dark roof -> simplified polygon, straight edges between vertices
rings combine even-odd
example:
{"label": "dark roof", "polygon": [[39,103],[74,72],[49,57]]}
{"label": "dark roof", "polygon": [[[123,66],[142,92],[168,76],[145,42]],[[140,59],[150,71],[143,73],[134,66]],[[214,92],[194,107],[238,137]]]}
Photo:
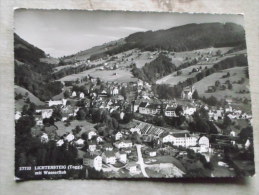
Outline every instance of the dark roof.
{"label": "dark roof", "polygon": [[105,151],[104,154],[106,157],[111,157],[115,156],[115,153],[112,151]]}
{"label": "dark roof", "polygon": [[175,111],[175,108],[173,107],[169,107],[165,110],[168,111]]}
{"label": "dark roof", "polygon": [[139,107],[146,107],[148,103],[146,102],[141,102],[139,105]]}
{"label": "dark roof", "polygon": [[174,133],[173,136],[176,137],[185,137],[185,136],[189,137],[191,136],[187,133]]}

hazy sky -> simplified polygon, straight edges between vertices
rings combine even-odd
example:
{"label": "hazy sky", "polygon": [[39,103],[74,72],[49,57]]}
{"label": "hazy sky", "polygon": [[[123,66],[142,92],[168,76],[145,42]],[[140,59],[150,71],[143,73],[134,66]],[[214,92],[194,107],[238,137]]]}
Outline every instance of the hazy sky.
{"label": "hazy sky", "polygon": [[151,30],[165,29],[190,23],[224,22],[232,22],[243,25],[243,15],[225,15],[203,14],[183,14],[169,13],[135,12],[89,11],[63,11],[54,10],[50,11],[44,10],[28,10],[22,9],[15,11],[15,31],[21,38],[45,51],[47,53],[55,57],[59,57],[72,54],[104,43],[125,37],[135,32]]}

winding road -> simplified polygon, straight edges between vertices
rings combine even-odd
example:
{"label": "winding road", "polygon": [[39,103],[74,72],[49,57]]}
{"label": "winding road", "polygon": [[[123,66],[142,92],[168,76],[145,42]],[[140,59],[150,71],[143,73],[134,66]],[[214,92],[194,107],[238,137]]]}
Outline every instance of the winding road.
{"label": "winding road", "polygon": [[136,144],[137,151],[138,157],[138,161],[136,163],[140,165],[140,167],[141,171],[144,176],[144,177],[149,178],[149,177],[146,172],[145,169],[146,165],[145,164],[142,156],[141,149],[142,146],[138,144]]}

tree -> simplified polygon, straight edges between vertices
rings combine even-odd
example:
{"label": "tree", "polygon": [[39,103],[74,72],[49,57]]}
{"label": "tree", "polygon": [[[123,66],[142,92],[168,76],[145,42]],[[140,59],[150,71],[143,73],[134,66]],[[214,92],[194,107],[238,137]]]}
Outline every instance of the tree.
{"label": "tree", "polygon": [[178,105],[175,110],[175,112],[177,116],[181,116],[183,113],[183,107],[180,105]]}
{"label": "tree", "polygon": [[193,93],[192,98],[195,99],[199,99],[199,96],[197,91],[196,89]]}
{"label": "tree", "polygon": [[63,94],[65,99],[69,98],[70,94],[71,93],[67,90],[65,90],[65,92]]}
{"label": "tree", "polygon": [[230,90],[234,87],[233,86],[230,82],[228,85],[228,89]]}
{"label": "tree", "polygon": [[127,92],[125,87],[123,86],[120,92],[121,94],[124,98],[125,99],[127,99]]}
{"label": "tree", "polygon": [[85,120],[86,114],[83,109],[79,109],[79,111],[78,111],[76,116],[77,120]]}
{"label": "tree", "polygon": [[225,128],[229,127],[231,124],[231,120],[226,114],[224,117],[223,124]]}

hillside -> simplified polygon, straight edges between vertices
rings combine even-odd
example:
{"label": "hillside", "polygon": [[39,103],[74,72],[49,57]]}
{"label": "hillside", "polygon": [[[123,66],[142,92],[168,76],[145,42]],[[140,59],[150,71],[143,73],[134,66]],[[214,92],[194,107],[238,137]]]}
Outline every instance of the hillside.
{"label": "hillside", "polygon": [[34,103],[36,105],[45,105],[45,103],[40,100],[39,99],[39,98],[34,95],[29,91],[19,86],[15,85],[14,88],[15,93],[16,95],[20,94],[24,97],[23,98],[15,101],[15,108],[17,111],[21,111],[23,106],[24,105],[25,105],[26,98],[29,98],[30,100],[30,102]]}
{"label": "hillside", "polygon": [[54,95],[60,93],[62,86],[60,82],[55,82],[52,77],[51,74],[53,70],[53,65],[51,64],[41,62],[41,58],[46,58],[46,54],[40,49],[34,46],[20,38],[17,34],[14,34],[14,46],[15,68],[15,85],[25,88],[36,96],[41,100],[45,101],[50,99]]}
{"label": "hillside", "polygon": [[189,24],[165,30],[142,32],[136,33],[129,36],[125,39],[129,47],[133,45],[139,49],[148,50],[163,49],[173,51],[187,51],[211,47],[232,47],[237,46],[245,42],[245,32],[242,26],[232,23],[228,23],[224,24],[220,23],[206,23],[202,24]]}

